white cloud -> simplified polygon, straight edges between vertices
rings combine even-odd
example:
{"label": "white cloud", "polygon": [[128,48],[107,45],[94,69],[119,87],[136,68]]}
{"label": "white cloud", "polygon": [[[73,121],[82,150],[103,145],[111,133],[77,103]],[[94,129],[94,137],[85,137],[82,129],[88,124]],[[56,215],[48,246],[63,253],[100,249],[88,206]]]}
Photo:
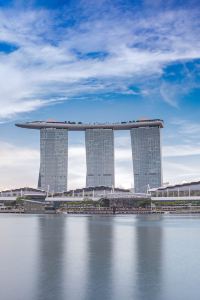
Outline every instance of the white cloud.
{"label": "white cloud", "polygon": [[5,168],[7,166],[11,167],[9,166],[17,167],[23,165],[29,167],[27,164],[29,164],[29,163],[34,165],[39,159],[39,152],[36,150],[30,148],[24,147],[15,146],[15,145],[3,142],[0,142],[0,166],[1,168]]}
{"label": "white cloud", "polygon": [[0,142],[0,167],[1,171],[0,176],[0,189],[12,188],[16,187],[29,186],[36,186],[39,170],[39,153],[37,150],[26,147],[19,147],[12,144],[6,143],[4,142]]}
{"label": "white cloud", "polygon": [[199,168],[197,164],[192,163],[190,159],[185,159],[180,162],[173,162],[168,160],[164,160],[163,164],[164,176],[164,182],[168,182],[173,184],[176,183],[181,183],[185,181],[189,181],[198,180],[200,179],[200,173]]}
{"label": "white cloud", "polygon": [[189,137],[187,138],[193,138],[197,139],[198,134],[200,134],[200,123],[194,122],[193,122],[190,120],[178,119],[174,119],[176,120],[172,121],[172,125],[175,125],[177,129],[179,134],[183,134],[187,136]]}
{"label": "white cloud", "polygon": [[[0,41],[15,44],[19,49],[11,53],[0,55],[0,104],[2,108],[0,118],[9,117],[15,114],[36,109],[53,101],[63,101],[71,96],[94,92],[119,91],[127,93],[129,84],[139,81],[143,83],[150,76],[161,76],[165,65],[181,60],[188,60],[200,57],[200,41],[196,38],[199,34],[199,23],[197,13],[193,11],[171,11],[160,13],[154,17],[142,18],[131,13],[123,15],[115,14],[113,16],[105,14],[102,18],[88,19],[71,28],[59,27],[56,17],[50,12],[43,10],[19,12],[0,10]],[[162,99],[172,105],[177,105],[173,100],[162,87],[161,92]],[[99,52],[106,53],[106,57],[98,58],[83,55],[91,52]]]}
{"label": "white cloud", "polygon": [[172,145],[170,146],[164,146],[163,149],[163,156],[166,157],[180,157],[185,156],[200,155],[200,145]]}

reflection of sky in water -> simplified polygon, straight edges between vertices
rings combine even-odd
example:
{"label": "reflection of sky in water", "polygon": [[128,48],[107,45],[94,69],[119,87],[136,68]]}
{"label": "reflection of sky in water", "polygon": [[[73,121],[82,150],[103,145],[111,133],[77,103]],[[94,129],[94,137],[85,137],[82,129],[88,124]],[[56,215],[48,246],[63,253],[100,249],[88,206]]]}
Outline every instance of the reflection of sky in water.
{"label": "reflection of sky in water", "polygon": [[0,214],[0,221],[1,226],[0,237],[1,244],[0,251],[0,288],[2,300],[55,300],[96,300],[100,299],[119,300],[123,299],[146,300],[165,300],[174,299],[178,300],[199,299],[198,286],[200,274],[199,254],[200,250],[199,232],[200,228],[200,217],[180,216],[115,216],[111,217],[93,216],[50,216],[6,215]]}

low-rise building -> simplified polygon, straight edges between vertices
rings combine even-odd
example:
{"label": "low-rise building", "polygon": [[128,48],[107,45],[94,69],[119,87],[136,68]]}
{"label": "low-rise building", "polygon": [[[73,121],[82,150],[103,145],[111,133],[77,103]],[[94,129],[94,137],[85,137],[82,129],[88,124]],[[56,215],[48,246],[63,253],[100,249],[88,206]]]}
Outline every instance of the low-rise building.
{"label": "low-rise building", "polygon": [[157,201],[170,201],[185,200],[190,201],[196,200],[200,201],[200,181],[194,181],[190,182],[187,182],[180,184],[169,185],[153,189],[150,189],[149,192],[151,195],[151,199]]}
{"label": "low-rise building", "polygon": [[95,187],[91,187],[81,188],[73,190],[70,190],[66,192],[61,193],[57,193],[52,196],[57,197],[58,196],[71,197],[81,197],[87,199],[104,196],[109,194],[122,193],[130,193],[130,190],[126,189],[119,188],[115,188],[103,186],[97,186]]}
{"label": "low-rise building", "polygon": [[0,192],[0,201],[1,203],[5,201],[16,201],[18,197],[19,198],[23,198],[33,200],[44,201],[46,197],[46,192],[42,190],[34,188],[28,187],[23,187],[21,188],[5,190],[4,190]]}

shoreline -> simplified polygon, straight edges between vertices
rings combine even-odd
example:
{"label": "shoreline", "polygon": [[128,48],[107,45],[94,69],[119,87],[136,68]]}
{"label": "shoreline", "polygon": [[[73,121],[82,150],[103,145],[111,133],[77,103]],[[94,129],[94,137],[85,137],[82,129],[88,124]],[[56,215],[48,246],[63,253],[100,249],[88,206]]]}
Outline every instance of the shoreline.
{"label": "shoreline", "polygon": [[128,211],[125,212],[121,211],[117,211],[113,213],[112,211],[103,211],[99,210],[95,211],[83,211],[85,210],[79,211],[58,211],[52,212],[46,211],[48,212],[41,211],[29,212],[13,210],[3,210],[5,211],[0,211],[0,215],[3,214],[27,214],[32,215],[30,214],[37,215],[35,214],[50,215],[78,215],[86,215],[90,216],[94,215],[105,216],[117,216],[138,215],[196,215],[200,214],[200,210],[172,210],[174,211],[166,210],[162,210],[156,211],[152,210],[140,211],[142,210]]}

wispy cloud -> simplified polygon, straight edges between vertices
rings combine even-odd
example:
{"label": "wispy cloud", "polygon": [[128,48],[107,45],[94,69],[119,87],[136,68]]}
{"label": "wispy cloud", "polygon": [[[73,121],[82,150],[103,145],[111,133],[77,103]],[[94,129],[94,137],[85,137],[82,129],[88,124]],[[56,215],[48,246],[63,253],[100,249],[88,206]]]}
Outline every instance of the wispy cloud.
{"label": "wispy cloud", "polygon": [[[101,93],[109,92],[126,93],[132,92],[129,88],[131,84],[137,83],[145,90],[148,86],[148,81],[159,79],[163,74],[165,66],[174,62],[192,60],[200,57],[199,24],[198,12],[193,10],[161,11],[155,16],[150,15],[144,19],[138,12],[119,11],[115,9],[113,14],[105,12],[100,16],[96,14],[91,16],[87,15],[83,18],[78,18],[74,11],[70,11],[71,20],[67,14],[67,10],[63,12],[43,10],[28,10],[18,11],[5,9],[0,11],[0,42],[16,46],[13,51],[5,52],[0,52],[0,104],[3,108],[0,113],[0,118],[10,117],[18,113],[34,110],[53,102],[66,100],[73,96],[96,92]],[[176,104],[166,90],[162,85],[160,97],[169,104],[175,106]],[[71,21],[73,15],[77,18],[76,22]]]}
{"label": "wispy cloud", "polygon": [[173,145],[169,146],[164,146],[163,149],[163,156],[166,157],[177,157],[188,156],[199,155],[200,157],[200,145]]}
{"label": "wispy cloud", "polygon": [[39,151],[28,147],[22,147],[16,146],[12,144],[0,141],[0,166],[1,172],[0,176],[1,180],[0,190],[8,188],[27,186],[36,186],[39,168]]}
{"label": "wispy cloud", "polygon": [[198,166],[196,163],[192,163],[191,160],[187,159],[186,161],[184,158],[184,160],[177,162],[166,160],[165,159],[163,163],[164,173],[164,182],[175,183],[181,183],[185,181],[188,181],[199,180],[200,176],[200,174]]}
{"label": "wispy cloud", "polygon": [[200,122],[195,122],[190,120],[182,119],[176,119],[172,121],[172,123],[175,127],[176,125],[177,130],[179,134],[183,134],[187,136],[189,137],[187,138],[195,138],[197,141],[197,137],[199,133],[200,135]]}

